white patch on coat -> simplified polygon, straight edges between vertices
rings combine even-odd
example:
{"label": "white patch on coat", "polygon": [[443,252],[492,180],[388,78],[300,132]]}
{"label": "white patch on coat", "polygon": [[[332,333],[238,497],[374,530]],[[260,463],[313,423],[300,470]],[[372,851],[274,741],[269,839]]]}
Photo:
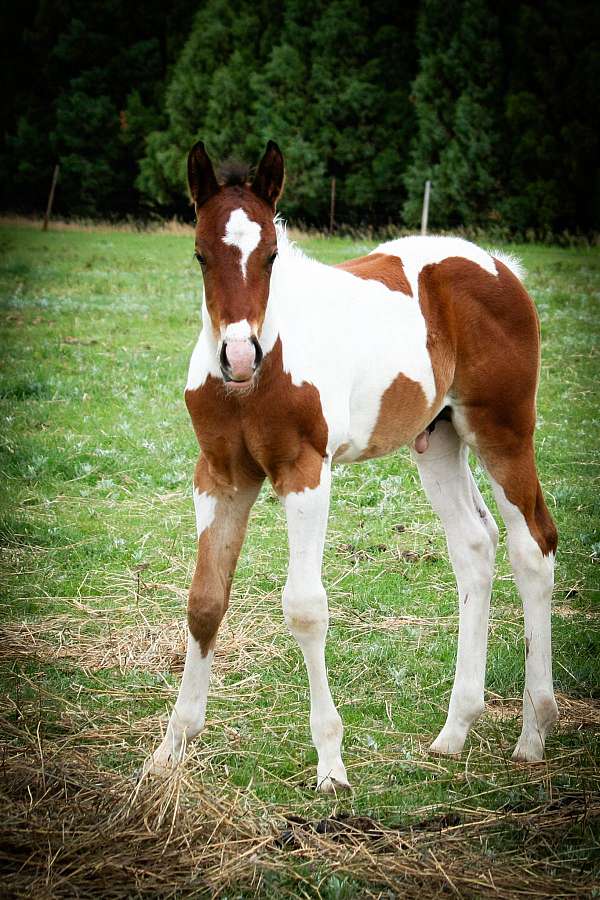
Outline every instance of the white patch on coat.
{"label": "white patch on coat", "polygon": [[204,384],[208,376],[221,377],[221,373],[215,341],[212,332],[212,325],[206,304],[205,294],[203,290],[202,315],[202,329],[194,349],[189,363],[187,380],[185,389],[186,391],[198,389]]}
{"label": "white patch on coat", "polygon": [[427,347],[426,323],[418,304],[405,294],[390,291],[383,283],[357,278],[348,272],[311,260],[289,242],[282,228],[277,227],[279,256],[273,268],[269,301],[260,340],[265,356],[281,336],[284,371],[290,374],[294,384],[312,383],[319,392],[323,414],[328,427],[328,451],[332,456],[341,444],[350,445],[343,458],[348,461],[355,459],[367,447],[378,417],[381,397],[400,373],[420,384],[430,404],[434,401],[436,392],[434,375]]}
{"label": "white patch on coat", "polygon": [[215,517],[217,502],[217,498],[205,492],[200,492],[194,487],[193,495],[196,518],[197,532],[198,538],[211,525]]}
{"label": "white patch on coat", "polygon": [[421,236],[417,235],[401,238],[384,243],[375,248],[371,253],[383,253],[399,257],[402,261],[405,274],[410,285],[414,297],[418,297],[418,280],[420,272],[427,265],[439,263],[448,258],[459,257],[472,262],[476,264],[493,276],[498,275],[495,263],[490,254],[472,243],[461,238],[437,236]]}
{"label": "white patch on coat", "polygon": [[526,647],[525,686],[523,698],[523,722],[522,731],[513,756],[517,760],[538,761],[543,758],[546,734],[558,717],[553,687],[551,636],[551,602],[554,580],[554,555],[551,551],[545,556],[530,531],[525,518],[519,508],[509,501],[502,486],[489,477],[495,498],[507,528],[509,556],[515,579],[523,604]]}
{"label": "white patch on coat", "polygon": [[206,363],[208,356],[203,338],[201,333],[192,353],[188,369],[188,375],[185,390],[195,390],[203,385],[209,373],[209,368]]}
{"label": "white patch on coat", "polygon": [[283,594],[283,609],[286,622],[302,650],[309,680],[311,709],[310,714],[311,735],[318,754],[317,787],[324,792],[334,792],[337,785],[347,785],[347,775],[341,756],[343,726],[333,701],[328,682],[324,653],[329,617],[327,599],[321,576],[323,550],[328,518],[331,477],[330,462],[325,460],[322,467],[319,486],[288,494],[283,502],[286,513],[290,553],[288,575]]}
{"label": "white patch on coat", "polygon": [[256,222],[250,219],[245,211],[241,207],[232,211],[225,227],[225,234],[222,239],[225,244],[236,247],[240,252],[240,264],[244,280],[246,279],[247,263],[251,254],[259,244],[261,237],[261,226]]}
{"label": "white patch on coat", "polygon": [[244,319],[237,322],[228,324],[227,326],[222,326],[221,331],[222,339],[227,341],[244,340],[250,340],[252,333],[250,325],[247,319]]}
{"label": "white patch on coat", "polygon": [[459,596],[459,634],[455,674],[446,723],[431,748],[434,753],[455,754],[461,752],[470,727],[483,711],[489,608],[498,530],[474,481],[468,462],[468,449],[449,422],[440,422],[430,437],[429,447],[423,454],[413,452],[423,487],[434,510],[440,518],[445,530],[448,548],[457,583]]}
{"label": "white patch on coat", "polygon": [[214,653],[212,649],[203,657],[199,643],[188,630],[188,636],[184,669],[176,703],[170,717],[165,737],[159,746],[146,761],[143,768],[145,774],[158,774],[165,775],[182,761],[187,745],[204,727],[210,674]]}

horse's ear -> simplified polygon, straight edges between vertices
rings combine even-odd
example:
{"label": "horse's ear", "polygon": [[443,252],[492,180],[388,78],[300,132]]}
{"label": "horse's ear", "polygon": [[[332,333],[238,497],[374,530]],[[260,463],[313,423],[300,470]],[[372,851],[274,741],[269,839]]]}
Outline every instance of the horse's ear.
{"label": "horse's ear", "polygon": [[203,142],[199,141],[191,149],[188,156],[188,182],[191,194],[197,209],[219,190],[219,185],[215,176],[213,167],[204,146]]}
{"label": "horse's ear", "polygon": [[275,210],[276,204],[283,190],[284,176],[284,161],[281,151],[275,142],[269,140],[264,154],[260,162],[255,176],[251,186],[252,191],[258,196],[264,200]]}

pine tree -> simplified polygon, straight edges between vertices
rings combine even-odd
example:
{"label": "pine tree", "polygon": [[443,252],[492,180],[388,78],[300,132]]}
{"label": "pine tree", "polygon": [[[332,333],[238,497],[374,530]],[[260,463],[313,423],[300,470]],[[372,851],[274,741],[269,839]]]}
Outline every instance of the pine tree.
{"label": "pine tree", "polygon": [[512,232],[533,229],[540,235],[568,228],[588,231],[600,229],[600,130],[598,119],[600,104],[600,10],[597,3],[583,2],[565,5],[554,0],[549,0],[541,7],[535,2],[521,3],[506,35],[506,57],[509,61],[505,107],[503,170],[505,174],[502,200],[499,206],[504,222]]}
{"label": "pine tree", "polygon": [[195,16],[189,37],[176,63],[166,94],[167,127],[149,136],[137,184],[149,199],[162,203],[178,203],[181,209],[187,196],[185,168],[188,149],[200,137],[216,159],[230,157],[253,158],[259,153],[259,142],[253,130],[253,107],[252,76],[264,63],[280,24],[279,6],[272,0],[262,0],[258,4],[249,0],[234,4],[224,0],[209,0]]}
{"label": "pine tree", "polygon": [[270,139],[275,139],[284,152],[286,163],[286,185],[280,208],[284,215],[309,224],[321,224],[326,214],[328,187],[324,161],[319,153],[315,140],[317,122],[311,86],[314,22],[320,7],[318,2],[308,3],[304,0],[288,0],[284,5],[284,17],[279,41],[272,49],[264,68],[252,77],[252,86],[254,97],[254,128],[262,146]]}
{"label": "pine tree", "polygon": [[432,180],[430,219],[432,227],[484,224],[497,215],[496,208],[499,190],[499,108],[501,85],[502,59],[497,20],[486,0],[425,0],[418,25],[417,42],[420,53],[419,72],[413,86],[417,133],[412,149],[412,159],[404,177],[409,197],[404,207],[404,216],[409,225],[416,226],[420,218],[424,181]]}

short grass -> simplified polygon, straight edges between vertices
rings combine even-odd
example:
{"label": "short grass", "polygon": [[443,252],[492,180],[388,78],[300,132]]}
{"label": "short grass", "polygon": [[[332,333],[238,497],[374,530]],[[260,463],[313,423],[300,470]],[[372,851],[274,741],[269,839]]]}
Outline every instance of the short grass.
{"label": "short grass", "polygon": [[[515,766],[508,761],[518,734],[523,672],[522,614],[502,543],[494,588],[487,677],[488,712],[474,728],[466,750],[458,761],[428,757],[426,749],[443,722],[452,681],[457,632],[455,589],[442,531],[419,487],[417,473],[406,452],[336,471],[324,571],[331,611],[328,659],[332,692],[345,722],[345,758],[354,793],[332,800],[313,793],[316,758],[309,735],[307,681],[299,652],[285,628],[279,604],[286,571],[285,521],[272,492],[265,486],[254,509],[217,655],[205,729],[184,767],[188,796],[214,797],[257,824],[241,867],[211,863],[210,879],[197,859],[169,882],[173,897],[204,890],[233,896],[294,894],[327,897],[436,895],[448,889],[461,895],[540,896],[585,896],[597,886],[598,841],[593,819],[599,808],[600,643],[597,346],[600,287],[599,251],[519,246],[530,289],[541,315],[543,342],[537,445],[541,480],[560,534],[554,614],[555,681],[564,721],[549,739],[545,766]],[[52,765],[60,773],[77,763],[82,781],[128,777],[159,739],[177,690],[184,649],[185,596],[194,563],[195,535],[190,483],[197,450],[182,398],[188,359],[199,328],[200,277],[188,235],[71,230],[43,233],[25,225],[0,225],[0,327],[1,331],[0,414],[3,635],[1,663],[7,797],[17,811],[27,789],[34,809],[48,796],[34,773]],[[433,863],[418,850],[414,870],[391,876],[403,852],[401,842],[368,865],[351,864],[350,844],[331,841],[311,850],[306,843],[265,845],[265,834],[277,835],[290,816],[297,832],[342,813],[388,830],[453,814],[454,826],[439,830]],[[104,866],[60,868],[69,845],[67,800],[47,814],[53,840],[8,854],[7,873],[15,895],[67,896],[110,895],[93,880]],[[347,239],[301,239],[306,251],[330,264],[363,253],[374,245]],[[492,835],[462,835],[477,860],[473,872],[459,854],[445,856],[444,833],[492,820],[500,823]],[[166,895],[134,861],[121,871],[114,896]],[[29,775],[19,782],[10,765],[29,759]],[[557,811],[549,829],[534,818]],[[528,817],[528,829],[515,822],[515,811]]]}

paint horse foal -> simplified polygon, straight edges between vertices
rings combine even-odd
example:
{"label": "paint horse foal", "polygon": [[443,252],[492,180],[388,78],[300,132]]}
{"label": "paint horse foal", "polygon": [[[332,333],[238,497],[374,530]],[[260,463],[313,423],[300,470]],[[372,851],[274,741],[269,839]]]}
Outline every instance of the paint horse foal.
{"label": "paint horse foal", "polygon": [[467,465],[469,448],[477,454],[488,474],[507,529],[510,558],[525,612],[526,674],[522,731],[513,759],[538,762],[543,756],[545,735],[557,716],[551,669],[550,603],[557,535],[537,481],[533,442],[539,359],[539,331],[536,313],[512,260],[488,253],[463,240],[441,237],[409,237],[383,244],[367,256],[332,267],[310,260],[287,242],[284,231],[272,221],[284,178],[282,155],[270,141],[251,184],[235,174],[219,184],[201,142],[191,150],[188,162],[189,185],[197,210],[196,254],[204,275],[203,328],[191,360],[185,397],[201,450],[194,481],[199,556],[189,595],[189,635],[183,679],[163,743],[146,762],[146,771],[164,771],[179,761],[186,743],[203,728],[210,670],[218,628],[227,608],[233,576],[250,509],[266,476],[286,508],[290,557],[283,601],[285,620],[302,649],[310,683],[310,726],[318,757],[317,786],[326,792],[348,783],[341,753],[343,728],[328,686],[324,652],[328,621],[327,597],[320,577],[333,462],[352,462],[386,454],[405,444],[411,447],[425,491],[444,526],[459,593],[460,626],[455,678],[446,723],[430,749],[442,755],[461,752],[470,727],[483,711],[489,604],[498,531]]}

